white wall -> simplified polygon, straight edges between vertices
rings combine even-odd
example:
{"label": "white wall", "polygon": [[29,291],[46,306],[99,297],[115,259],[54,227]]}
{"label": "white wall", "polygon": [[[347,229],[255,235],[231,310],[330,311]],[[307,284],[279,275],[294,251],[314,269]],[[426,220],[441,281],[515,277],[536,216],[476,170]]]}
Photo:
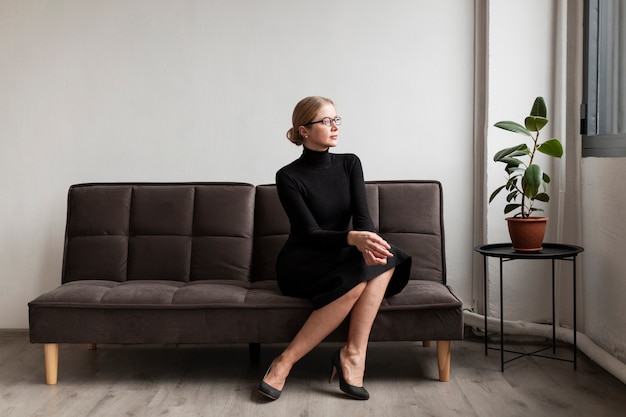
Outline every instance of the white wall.
{"label": "white wall", "polygon": [[[552,45],[555,41],[555,1],[535,0],[513,1],[495,0],[489,2],[489,81],[488,137],[487,198],[496,188],[505,183],[507,178],[503,164],[493,162],[493,154],[504,148],[527,142],[525,137],[493,127],[496,122],[503,120],[512,120],[522,124],[537,96],[543,96],[547,103],[550,122],[541,133],[542,141],[555,136],[555,118],[557,102],[552,94],[555,55]],[[549,262],[512,261],[504,264],[504,302],[506,319],[539,322],[551,321],[551,287]],[[558,220],[555,208],[559,198],[559,164],[566,161],[555,162],[539,155],[542,166],[553,179],[548,191],[552,200],[550,204],[541,206],[550,219],[545,241],[555,243]],[[506,204],[506,195],[503,191],[489,206],[487,214],[488,243],[510,242],[503,209]],[[490,261],[489,316],[499,316],[499,263],[493,257]],[[566,138],[559,137],[564,143]]]}
{"label": "white wall", "polygon": [[454,0],[377,2],[341,1],[151,0],[1,0],[0,5],[0,285],[0,328],[27,328],[27,302],[39,294],[59,285],[67,190],[72,183],[95,181],[244,181],[256,184],[273,182],[275,170],[297,157],[301,151],[284,138],[295,102],[304,96],[316,94],[332,97],[344,119],[338,152],[356,152],[363,161],[366,179],[437,179],[443,182],[447,241],[448,280],[462,298],[471,302],[473,75],[473,3]]}
{"label": "white wall", "polygon": [[585,333],[599,345],[626,364],[626,304],[624,300],[626,293],[626,258],[623,253],[626,246],[626,197],[623,191],[626,180],[626,158],[584,158],[582,162],[583,226],[583,237],[585,244],[585,259],[583,272],[585,279],[583,285],[585,309],[584,321]]}

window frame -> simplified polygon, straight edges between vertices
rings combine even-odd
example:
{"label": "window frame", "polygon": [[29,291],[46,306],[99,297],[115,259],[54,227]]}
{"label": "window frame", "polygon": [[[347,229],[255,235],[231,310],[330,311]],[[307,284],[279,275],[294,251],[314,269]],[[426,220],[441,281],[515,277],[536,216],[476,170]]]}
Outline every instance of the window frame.
{"label": "window frame", "polygon": [[626,133],[598,134],[598,122],[599,90],[598,86],[603,82],[600,78],[600,74],[606,74],[608,66],[605,59],[602,59],[599,44],[601,35],[600,30],[600,4],[603,0],[584,0],[584,40],[583,85],[583,101],[581,108],[580,132],[582,136],[582,157],[626,157]]}

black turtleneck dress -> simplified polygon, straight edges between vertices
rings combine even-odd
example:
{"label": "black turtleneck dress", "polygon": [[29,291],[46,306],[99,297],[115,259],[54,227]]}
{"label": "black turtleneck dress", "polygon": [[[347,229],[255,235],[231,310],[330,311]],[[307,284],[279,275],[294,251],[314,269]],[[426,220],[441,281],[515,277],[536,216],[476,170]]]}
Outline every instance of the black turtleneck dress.
{"label": "black turtleneck dress", "polygon": [[389,296],[399,293],[407,283],[410,271],[411,257],[392,245],[394,257],[388,258],[386,265],[367,266],[357,247],[348,245],[347,238],[352,220],[352,230],[375,231],[367,206],[362,168],[359,158],[352,154],[332,154],[327,151],[317,152],[304,148],[302,156],[276,173],[276,182],[279,198],[290,221],[290,235],[277,260],[276,268],[278,285],[284,295],[310,299],[316,310],[339,298],[360,283],[371,279],[394,267],[396,268],[385,295]]}

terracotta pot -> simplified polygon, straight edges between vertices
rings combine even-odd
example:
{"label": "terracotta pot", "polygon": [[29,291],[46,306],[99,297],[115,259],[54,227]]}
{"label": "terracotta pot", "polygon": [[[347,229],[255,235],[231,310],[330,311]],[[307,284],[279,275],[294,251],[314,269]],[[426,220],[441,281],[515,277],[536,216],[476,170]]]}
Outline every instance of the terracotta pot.
{"label": "terracotta pot", "polygon": [[510,217],[506,219],[508,223],[509,233],[511,238],[513,249],[518,252],[536,252],[541,251],[547,223],[548,217],[536,217],[520,218]]}

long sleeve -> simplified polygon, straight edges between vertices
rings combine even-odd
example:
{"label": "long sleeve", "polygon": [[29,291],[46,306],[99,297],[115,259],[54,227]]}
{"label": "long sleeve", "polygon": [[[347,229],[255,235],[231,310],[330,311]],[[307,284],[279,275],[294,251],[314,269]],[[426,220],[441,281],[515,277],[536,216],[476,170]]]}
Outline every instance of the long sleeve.
{"label": "long sleeve", "polygon": [[276,181],[279,198],[291,223],[290,239],[309,244],[342,247],[348,246],[347,239],[351,220],[355,230],[375,231],[368,211],[362,168],[358,156],[351,154],[330,154],[326,152],[316,152],[305,150],[302,157],[278,171],[276,175]]}
{"label": "long sleeve", "polygon": [[290,220],[291,228],[291,235],[299,240],[307,242],[316,245],[331,245],[337,247],[348,246],[347,241],[348,230],[325,230],[321,228],[305,201],[303,196],[300,191],[297,183],[285,173],[279,171],[276,178],[277,189],[280,200],[286,213]]}
{"label": "long sleeve", "polygon": [[375,232],[375,230],[369,211],[367,203],[367,199],[362,168],[362,166],[359,159],[355,157],[356,161],[352,169],[351,176],[351,184],[352,216],[352,221],[354,230]]}

